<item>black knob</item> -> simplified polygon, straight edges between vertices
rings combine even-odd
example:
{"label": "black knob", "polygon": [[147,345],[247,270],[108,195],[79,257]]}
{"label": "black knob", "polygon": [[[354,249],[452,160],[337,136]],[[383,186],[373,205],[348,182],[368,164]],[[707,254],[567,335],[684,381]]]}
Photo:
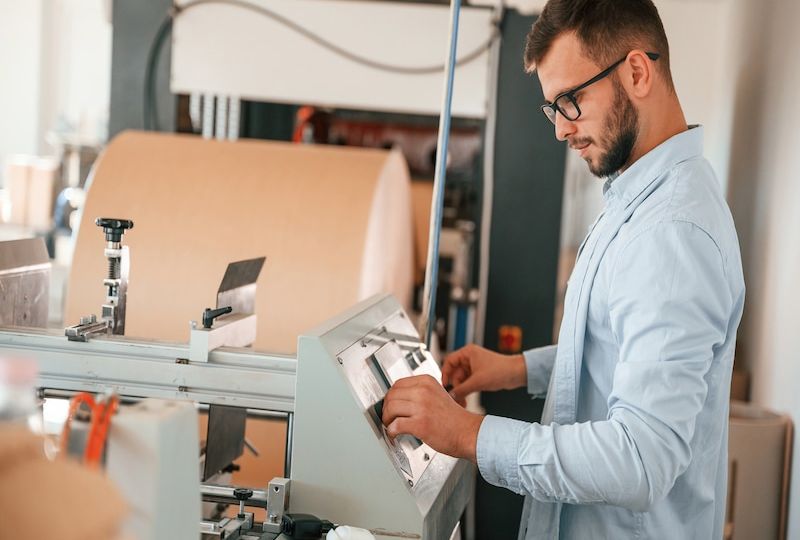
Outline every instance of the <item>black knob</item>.
{"label": "black knob", "polygon": [[97,226],[102,227],[106,236],[106,241],[113,242],[120,242],[125,230],[133,228],[134,224],[131,220],[112,218],[98,218],[94,221]]}
{"label": "black knob", "polygon": [[245,501],[252,497],[253,493],[253,489],[243,488],[234,488],[233,494],[236,499],[240,501]]}
{"label": "black knob", "polygon": [[232,307],[231,306],[215,309],[206,308],[203,314],[202,323],[204,328],[209,329],[212,327],[214,319],[224,314],[232,312]]}

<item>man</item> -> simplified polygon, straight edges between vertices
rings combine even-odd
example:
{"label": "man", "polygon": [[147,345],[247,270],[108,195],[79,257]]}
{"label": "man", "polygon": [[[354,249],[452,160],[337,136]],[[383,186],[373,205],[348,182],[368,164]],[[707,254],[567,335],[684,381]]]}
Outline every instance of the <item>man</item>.
{"label": "man", "polygon": [[[728,402],[736,333],[745,297],[739,249],[733,222],[712,169],[702,155],[702,127],[688,128],[670,76],[668,44],[661,20],[651,0],[550,0],[528,36],[525,52],[525,69],[537,72],[547,101],[542,110],[555,125],[555,136],[580,153],[594,175],[604,178],[605,208],[582,245],[568,286],[558,345],[506,357],[472,345],[445,358],[442,383],[454,386],[451,396],[430,376],[399,380],[386,396],[383,418],[390,436],[411,433],[441,452],[475,461],[486,481],[526,496],[519,538],[617,538],[722,539],[726,490]],[[504,418],[475,415],[458,406],[470,392],[526,387],[533,396],[547,395],[542,422],[532,424]]]}

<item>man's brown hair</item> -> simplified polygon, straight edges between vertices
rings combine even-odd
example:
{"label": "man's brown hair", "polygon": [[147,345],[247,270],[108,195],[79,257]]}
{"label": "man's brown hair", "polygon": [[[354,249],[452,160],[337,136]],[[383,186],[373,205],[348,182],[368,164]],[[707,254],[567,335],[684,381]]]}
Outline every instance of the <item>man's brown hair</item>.
{"label": "man's brown hair", "polygon": [[532,72],[548,52],[554,40],[564,32],[574,32],[582,45],[583,53],[603,69],[617,61],[633,49],[640,49],[661,54],[656,65],[664,76],[669,87],[673,88],[669,64],[669,47],[662,21],[652,0],[549,0],[527,36],[524,55],[525,71]]}

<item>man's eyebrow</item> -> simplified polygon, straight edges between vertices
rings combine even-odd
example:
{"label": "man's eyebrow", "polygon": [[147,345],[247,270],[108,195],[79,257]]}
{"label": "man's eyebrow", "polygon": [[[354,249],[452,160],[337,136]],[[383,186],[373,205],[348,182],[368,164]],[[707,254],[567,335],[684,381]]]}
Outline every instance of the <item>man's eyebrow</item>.
{"label": "man's eyebrow", "polygon": [[[572,90],[576,86],[571,86],[559,90],[559,91],[554,94],[554,97],[558,98],[557,97],[568,92]],[[545,103],[548,104],[552,104],[552,101],[550,101],[545,98]]]}

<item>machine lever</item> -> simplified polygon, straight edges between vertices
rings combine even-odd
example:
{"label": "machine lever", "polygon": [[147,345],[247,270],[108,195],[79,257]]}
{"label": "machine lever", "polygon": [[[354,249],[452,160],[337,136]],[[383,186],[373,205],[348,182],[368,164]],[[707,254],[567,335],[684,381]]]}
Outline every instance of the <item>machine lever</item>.
{"label": "machine lever", "polygon": [[231,306],[215,309],[206,308],[203,314],[202,323],[204,328],[209,329],[212,327],[214,319],[222,315],[233,312],[233,309]]}

